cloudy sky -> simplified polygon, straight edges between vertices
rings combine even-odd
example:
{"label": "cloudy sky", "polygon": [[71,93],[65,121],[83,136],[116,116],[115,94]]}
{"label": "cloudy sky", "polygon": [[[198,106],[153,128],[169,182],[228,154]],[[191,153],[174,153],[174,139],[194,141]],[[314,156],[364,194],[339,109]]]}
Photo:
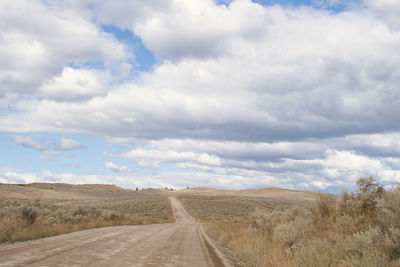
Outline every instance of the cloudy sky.
{"label": "cloudy sky", "polygon": [[400,19],[400,0],[205,0],[1,0],[0,9],[0,183],[49,182],[86,183],[111,183],[130,188],[141,187],[164,187],[209,186],[221,188],[254,188],[271,186],[338,193],[343,188],[351,189],[359,176],[373,175],[386,185],[400,182]]}

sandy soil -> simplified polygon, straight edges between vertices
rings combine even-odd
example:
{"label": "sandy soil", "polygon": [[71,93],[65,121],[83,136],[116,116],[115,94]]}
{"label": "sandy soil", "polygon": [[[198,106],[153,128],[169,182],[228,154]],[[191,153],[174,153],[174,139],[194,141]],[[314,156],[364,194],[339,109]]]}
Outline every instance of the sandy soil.
{"label": "sandy soil", "polygon": [[125,226],[94,229],[32,241],[0,246],[0,266],[131,266],[224,266],[229,265],[223,259],[203,231],[202,225],[198,223],[187,213],[178,200],[170,196],[171,205],[176,219],[176,223],[133,226]]}

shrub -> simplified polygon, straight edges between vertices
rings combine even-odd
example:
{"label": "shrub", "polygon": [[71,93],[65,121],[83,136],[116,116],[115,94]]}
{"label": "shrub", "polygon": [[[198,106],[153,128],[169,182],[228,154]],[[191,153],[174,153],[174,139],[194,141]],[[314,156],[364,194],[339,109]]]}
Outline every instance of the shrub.
{"label": "shrub", "polygon": [[317,201],[317,211],[320,217],[324,219],[330,217],[334,215],[336,211],[336,203],[334,199],[326,196],[320,195]]}
{"label": "shrub", "polygon": [[286,247],[291,248],[300,240],[302,239],[307,230],[307,228],[310,222],[310,220],[305,218],[299,217],[295,217],[297,218],[293,221],[288,222],[280,224],[276,227],[273,233],[273,239],[278,240],[283,243]]}
{"label": "shrub", "polygon": [[85,208],[81,207],[79,207],[74,211],[73,216],[83,215],[87,215],[88,213],[88,212]]}
{"label": "shrub", "polygon": [[0,236],[0,243],[5,242],[11,242],[27,240],[45,237],[89,228],[116,225],[146,224],[157,222],[167,222],[172,220],[172,213],[167,196],[156,193],[148,194],[147,192],[117,191],[104,194],[98,194],[94,197],[86,198],[86,189],[81,199],[72,199],[66,198],[58,199],[49,199],[45,198],[37,199],[17,199],[12,196],[8,197],[3,197],[3,193],[7,196],[6,188],[0,188]]}
{"label": "shrub", "polygon": [[371,176],[367,177],[362,177],[358,179],[356,183],[359,188],[359,191],[362,193],[360,194],[370,193],[377,197],[382,197],[384,193],[384,189],[378,182],[377,184],[376,180]]}
{"label": "shrub", "polygon": [[24,220],[25,220],[27,224],[34,224],[36,220],[37,216],[37,212],[33,209],[29,207],[23,207],[21,211],[21,215]]}
{"label": "shrub", "polygon": [[313,206],[293,207],[281,209],[257,209],[246,219],[236,225],[233,220],[228,226],[220,227],[220,234],[213,234],[221,241],[229,245],[234,253],[249,266],[400,266],[400,185],[387,191],[372,177],[362,177],[356,182],[358,189],[354,192],[343,191],[340,198],[331,198],[321,195]]}
{"label": "shrub", "polygon": [[346,191],[342,191],[341,199],[338,205],[339,211],[342,215],[346,214],[359,219],[363,216],[364,221],[367,220],[373,220],[377,219],[377,205],[380,199],[384,198],[387,194],[381,185],[375,181],[374,177],[368,176],[370,177],[361,177],[356,183],[358,186],[358,191],[354,193],[349,193]]}

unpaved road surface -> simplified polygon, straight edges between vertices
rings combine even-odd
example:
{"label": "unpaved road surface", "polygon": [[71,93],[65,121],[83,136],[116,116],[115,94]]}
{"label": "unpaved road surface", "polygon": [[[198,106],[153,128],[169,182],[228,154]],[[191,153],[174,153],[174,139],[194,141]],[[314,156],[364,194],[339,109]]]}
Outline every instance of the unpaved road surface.
{"label": "unpaved road surface", "polygon": [[213,266],[225,266],[218,253],[203,233],[202,226],[198,223],[187,213],[178,200],[170,196],[171,205],[176,219],[175,223],[132,226],[109,227],[82,231],[43,239],[0,246],[0,266],[124,266]]}

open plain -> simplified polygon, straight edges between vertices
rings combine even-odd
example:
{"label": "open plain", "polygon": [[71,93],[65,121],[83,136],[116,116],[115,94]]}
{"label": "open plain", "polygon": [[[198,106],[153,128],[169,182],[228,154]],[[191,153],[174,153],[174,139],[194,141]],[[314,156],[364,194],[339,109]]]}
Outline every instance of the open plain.
{"label": "open plain", "polygon": [[176,219],[176,223],[169,223],[135,226],[127,226],[111,227],[81,231],[49,238],[0,246],[0,266],[226,266],[223,260],[203,232],[201,224],[197,223],[184,209],[176,198],[170,197],[171,206]]}
{"label": "open plain", "polygon": [[56,235],[80,230],[106,226],[129,225],[170,222],[174,220],[167,196],[159,189],[151,189],[136,191],[128,190],[111,185],[79,185],[44,183],[35,183],[33,184],[0,184],[0,242],[11,242],[28,240]]}
{"label": "open plain", "polygon": [[186,209],[196,218],[205,223],[207,233],[216,243],[221,251],[238,266],[361,266],[400,266],[400,186],[386,190],[371,177],[361,177],[357,182],[358,189],[353,192],[343,191],[341,195],[324,194],[275,188],[266,188],[254,190],[221,190],[209,188],[197,188],[178,192],[178,198]]}
{"label": "open plain", "polygon": [[[223,256],[205,233],[200,220],[209,223],[211,218],[226,223],[244,221],[246,217],[258,210],[285,208],[292,205],[306,205],[315,200],[316,193],[274,189],[232,191],[207,188],[196,188],[188,190],[171,191],[162,189],[150,189],[135,191],[123,189],[112,185],[79,185],[34,183],[36,184],[18,185],[1,184],[0,190],[2,242],[7,243],[47,237],[43,239],[0,245],[0,266],[73,266],[92,265],[107,266],[111,264],[118,266],[210,266],[240,265],[239,260],[222,246]],[[175,197],[179,198],[196,218],[189,215]],[[213,224],[208,224],[207,229],[213,234]]]}
{"label": "open plain", "polygon": [[[218,266],[399,266],[400,260],[400,216],[400,186],[385,190],[370,177],[363,177],[357,183],[359,190],[335,195],[275,188],[268,188],[253,190],[221,190],[210,188],[196,188],[185,190],[152,189],[133,191],[107,185],[85,185],[77,186],[62,184],[1,185],[1,230],[4,245],[0,245],[0,266]],[[23,242],[14,242],[38,238],[42,239]]]}

